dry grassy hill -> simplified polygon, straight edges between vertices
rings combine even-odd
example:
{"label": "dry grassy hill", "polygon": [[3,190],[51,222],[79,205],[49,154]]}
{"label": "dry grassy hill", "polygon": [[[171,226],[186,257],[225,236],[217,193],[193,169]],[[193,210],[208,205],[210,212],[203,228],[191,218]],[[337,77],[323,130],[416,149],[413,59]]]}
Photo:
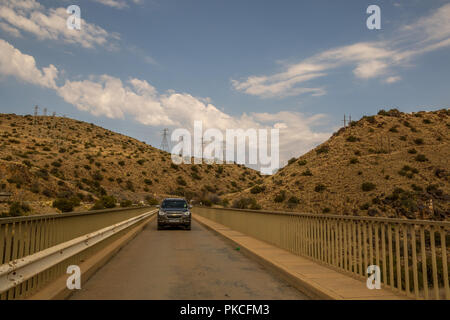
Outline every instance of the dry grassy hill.
{"label": "dry grassy hill", "polygon": [[252,206],[258,208],[347,215],[362,215],[444,220],[450,218],[450,111],[446,110],[405,114],[394,109],[387,112],[382,110],[375,116],[365,117],[338,131],[326,142],[299,158],[290,160],[288,165],[259,185],[249,188],[233,196],[235,207]]}
{"label": "dry grassy hill", "polygon": [[[27,202],[31,207],[31,213],[55,212],[52,203],[54,199],[78,197],[82,203],[75,210],[90,208],[95,200],[104,195],[112,195],[119,201],[127,199],[136,203],[151,198],[160,199],[167,195],[184,196],[190,199],[219,201],[217,196],[247,188],[251,182],[260,179],[258,172],[240,165],[173,165],[169,154],[137,140],[84,122],[61,117],[39,116],[35,124],[33,116],[22,116],[11,114],[0,114],[0,192],[7,192],[13,194],[9,202]],[[0,214],[8,211],[9,203],[0,203]]]}

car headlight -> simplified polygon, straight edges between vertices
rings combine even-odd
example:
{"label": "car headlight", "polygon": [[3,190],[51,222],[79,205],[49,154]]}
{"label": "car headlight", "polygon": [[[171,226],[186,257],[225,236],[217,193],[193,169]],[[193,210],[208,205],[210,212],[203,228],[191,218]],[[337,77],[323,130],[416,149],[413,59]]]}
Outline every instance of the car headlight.
{"label": "car headlight", "polygon": [[164,214],[165,216],[165,212],[163,210],[159,210],[159,215],[163,216]]}
{"label": "car headlight", "polygon": [[189,213],[191,212],[188,211],[184,212],[185,217],[186,216],[189,216],[191,214]]}

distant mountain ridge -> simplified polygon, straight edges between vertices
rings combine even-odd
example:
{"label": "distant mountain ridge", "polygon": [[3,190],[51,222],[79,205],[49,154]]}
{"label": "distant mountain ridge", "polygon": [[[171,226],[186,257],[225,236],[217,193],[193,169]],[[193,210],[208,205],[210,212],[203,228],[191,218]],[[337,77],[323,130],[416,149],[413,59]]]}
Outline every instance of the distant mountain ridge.
{"label": "distant mountain ridge", "polygon": [[[0,114],[0,191],[12,193],[11,201],[29,202],[33,213],[56,212],[51,206],[55,198],[69,198],[78,195],[82,204],[75,210],[82,210],[90,208],[95,200],[105,195],[113,195],[118,201],[127,200],[137,203],[150,198],[160,199],[165,196],[183,196],[205,202],[219,202],[219,196],[232,192],[236,192],[248,187],[250,182],[260,179],[259,172],[240,165],[230,164],[173,165],[170,154],[137,140],[85,122],[61,117],[41,116],[35,117],[10,114]],[[4,202],[0,207],[0,213],[8,211],[8,205]]]}

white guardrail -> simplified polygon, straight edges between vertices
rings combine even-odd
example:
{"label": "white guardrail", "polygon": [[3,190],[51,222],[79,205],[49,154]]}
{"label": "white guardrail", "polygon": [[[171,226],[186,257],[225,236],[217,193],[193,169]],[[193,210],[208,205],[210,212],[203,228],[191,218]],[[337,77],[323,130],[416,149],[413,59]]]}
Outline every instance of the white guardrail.
{"label": "white guardrail", "polygon": [[123,230],[155,214],[158,210],[153,210],[140,215],[93,232],[43,250],[33,254],[9,262],[0,266],[0,294],[24,282],[47,269],[89,248]]}

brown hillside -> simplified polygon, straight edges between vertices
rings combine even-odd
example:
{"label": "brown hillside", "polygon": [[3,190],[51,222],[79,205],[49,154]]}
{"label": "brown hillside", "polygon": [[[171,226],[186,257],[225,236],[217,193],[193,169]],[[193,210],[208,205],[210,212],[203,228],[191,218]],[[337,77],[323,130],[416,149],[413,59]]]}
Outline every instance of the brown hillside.
{"label": "brown hillside", "polygon": [[[32,213],[56,212],[51,206],[54,198],[69,198],[77,195],[82,200],[81,205],[75,210],[83,210],[92,206],[92,202],[103,195],[113,195],[118,201],[127,199],[137,203],[150,196],[159,199],[168,195],[185,196],[190,199],[218,201],[218,196],[226,193],[239,191],[249,186],[249,182],[260,177],[258,172],[240,165],[173,165],[169,154],[132,138],[83,122],[62,117],[39,116],[36,125],[32,116],[20,116],[12,114],[0,114],[0,191],[12,193],[11,202],[27,202],[32,208]],[[8,203],[0,203],[0,214],[8,211]]]}
{"label": "brown hillside", "polygon": [[280,210],[292,210],[304,212],[349,215],[362,215],[444,220],[450,218],[450,171],[450,110],[405,114],[394,109],[387,112],[382,110],[377,116],[365,117],[346,128],[342,128],[323,144],[297,159],[291,159],[288,165],[272,176],[265,179],[262,184],[245,190],[234,196],[234,200],[241,199],[240,203],[235,201],[234,206],[245,207],[245,203],[242,199],[255,198],[258,203],[256,207]]}

